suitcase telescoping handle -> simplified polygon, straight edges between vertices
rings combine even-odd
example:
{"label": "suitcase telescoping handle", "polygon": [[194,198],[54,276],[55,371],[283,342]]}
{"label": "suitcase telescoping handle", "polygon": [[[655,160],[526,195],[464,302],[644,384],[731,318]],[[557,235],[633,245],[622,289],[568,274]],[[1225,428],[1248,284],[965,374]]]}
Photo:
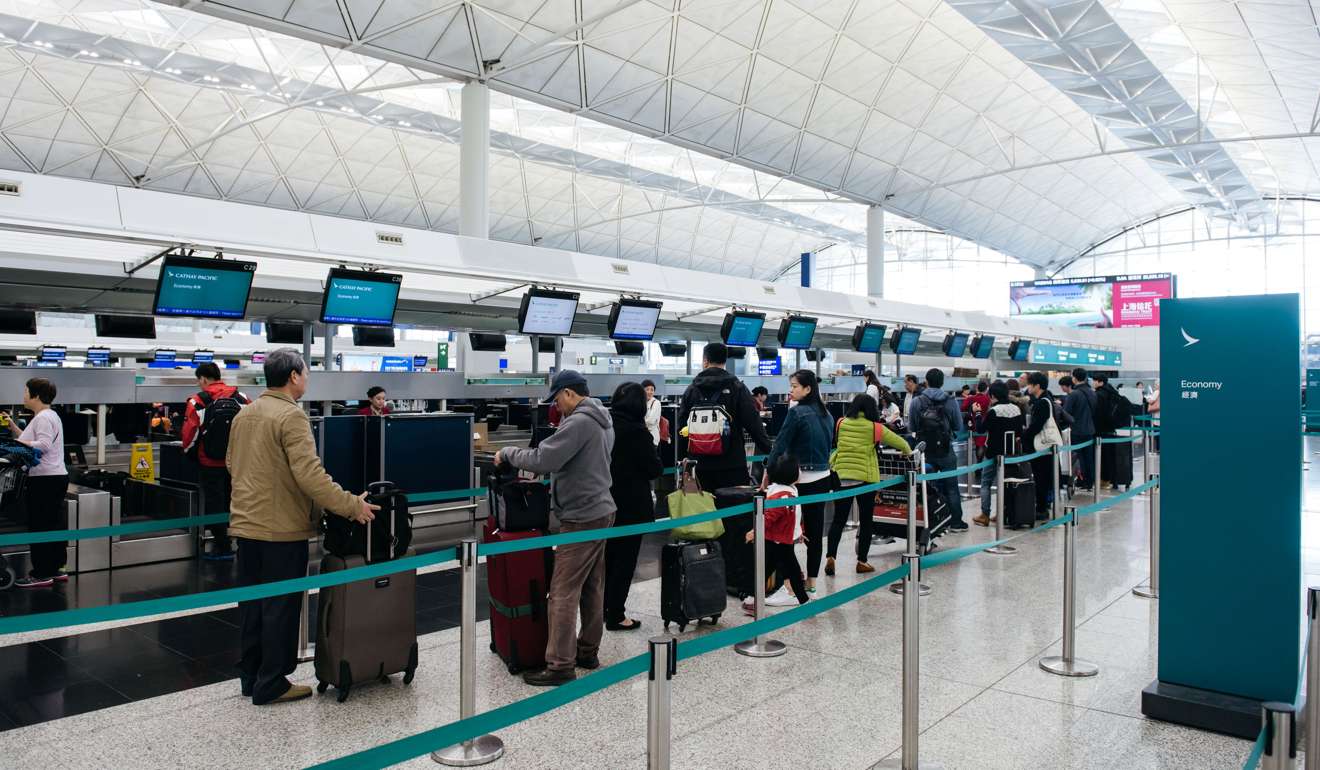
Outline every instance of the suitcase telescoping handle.
{"label": "suitcase telescoping handle", "polygon": [[1016,432],[1012,431],[1005,431],[1003,439],[1004,437],[1003,455],[1007,457],[1016,455]]}

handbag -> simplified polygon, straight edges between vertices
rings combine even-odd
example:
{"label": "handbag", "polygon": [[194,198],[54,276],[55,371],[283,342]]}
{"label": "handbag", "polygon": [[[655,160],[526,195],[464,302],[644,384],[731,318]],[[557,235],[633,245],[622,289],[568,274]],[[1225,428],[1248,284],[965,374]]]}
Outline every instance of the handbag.
{"label": "handbag", "polygon": [[1054,418],[1051,411],[1043,428],[1033,441],[1033,446],[1036,451],[1040,451],[1047,450],[1049,447],[1063,445],[1062,437]]}
{"label": "handbag", "polygon": [[[667,502],[670,518],[677,519],[711,512],[717,509],[715,498],[712,494],[702,490],[693,472],[693,464],[689,461],[684,461],[680,467],[680,477],[678,489],[668,495]],[[676,540],[690,540],[695,541],[714,540],[723,536],[725,531],[722,519],[716,519],[690,525],[680,526],[671,530],[671,539]]]}
{"label": "handbag", "polygon": [[661,443],[667,443],[671,442],[670,424],[666,417],[662,416],[659,423],[659,439]]}

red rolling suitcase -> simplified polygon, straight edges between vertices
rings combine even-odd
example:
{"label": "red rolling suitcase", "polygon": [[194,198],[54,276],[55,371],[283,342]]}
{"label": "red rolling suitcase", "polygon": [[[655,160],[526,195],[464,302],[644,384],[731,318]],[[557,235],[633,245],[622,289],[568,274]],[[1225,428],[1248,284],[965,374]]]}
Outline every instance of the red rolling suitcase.
{"label": "red rolling suitcase", "polygon": [[[512,674],[545,667],[544,657],[548,640],[548,590],[553,564],[553,549],[545,548],[488,557],[487,573],[490,602],[491,650],[499,654]],[[484,531],[484,542],[495,543],[521,540],[547,535],[543,530],[508,532],[496,528],[493,520],[488,518]]]}

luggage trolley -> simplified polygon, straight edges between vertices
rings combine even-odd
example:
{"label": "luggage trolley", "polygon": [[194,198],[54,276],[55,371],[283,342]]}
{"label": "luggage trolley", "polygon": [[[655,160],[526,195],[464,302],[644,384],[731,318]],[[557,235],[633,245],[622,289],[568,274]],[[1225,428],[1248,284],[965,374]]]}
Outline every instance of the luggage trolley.
{"label": "luggage trolley", "polygon": [[[877,450],[881,481],[898,476],[903,479],[903,483],[877,491],[873,513],[873,532],[879,537],[907,538],[908,501],[908,473],[914,470],[920,473],[924,470],[916,468],[914,456],[904,456],[899,451],[885,447]],[[951,521],[951,516],[947,502],[939,491],[932,485],[922,482],[916,512],[917,534],[923,553],[932,550],[932,541],[944,533]]]}
{"label": "luggage trolley", "polygon": [[[26,477],[26,471],[23,466],[5,457],[0,457],[0,503],[11,503],[20,497]],[[0,591],[7,590],[14,584],[16,577],[14,570],[4,555],[0,553]]]}

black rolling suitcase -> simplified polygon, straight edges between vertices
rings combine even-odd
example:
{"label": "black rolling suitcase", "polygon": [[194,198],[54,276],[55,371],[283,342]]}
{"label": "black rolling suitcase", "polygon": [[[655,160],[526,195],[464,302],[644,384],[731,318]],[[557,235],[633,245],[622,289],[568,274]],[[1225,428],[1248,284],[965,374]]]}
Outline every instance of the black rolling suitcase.
{"label": "black rolling suitcase", "polygon": [[1126,489],[1133,484],[1133,464],[1132,445],[1129,441],[1114,444],[1105,444],[1101,446],[1102,472],[1102,479],[1109,481],[1116,487],[1122,486]]}
{"label": "black rolling suitcase", "polygon": [[324,536],[323,550],[342,559],[353,556],[365,556],[370,563],[395,558],[394,554],[403,554],[410,548],[412,536],[412,521],[406,496],[392,481],[371,482],[367,488],[367,502],[381,507],[373,521],[365,525],[337,515],[327,515],[322,518],[320,529]]}
{"label": "black rolling suitcase", "polygon": [[[418,663],[418,649],[416,628],[416,570],[408,570],[380,577],[327,587],[319,592],[314,671],[318,680],[317,691],[323,694],[330,685],[336,686],[339,702],[344,702],[355,685],[379,680],[385,683],[391,674],[402,673],[405,685],[413,680]],[[390,532],[380,534],[375,526],[353,525],[362,529],[363,553],[344,555],[328,554],[322,558],[321,573],[328,574],[410,554],[397,548],[405,540],[398,528],[407,515],[405,501],[402,516],[394,515],[398,510],[391,497],[402,496],[392,484],[379,482],[370,486],[378,488],[375,496],[369,494],[368,500],[382,506],[373,524],[389,521]],[[382,559],[375,558],[376,543],[385,540],[385,551]],[[407,540],[411,538],[411,523],[407,520]],[[326,518],[341,518],[330,514]]]}
{"label": "black rolling suitcase", "polygon": [[1005,496],[1003,508],[1004,526],[1009,529],[1031,528],[1035,525],[1036,517],[1035,512],[1036,502],[1035,481],[1029,478],[1005,478]]}
{"label": "black rolling suitcase", "polygon": [[663,547],[661,557],[661,615],[666,632],[671,622],[678,624],[680,634],[690,624],[699,624],[705,619],[714,625],[726,607],[725,566],[718,541],[668,543]]}

